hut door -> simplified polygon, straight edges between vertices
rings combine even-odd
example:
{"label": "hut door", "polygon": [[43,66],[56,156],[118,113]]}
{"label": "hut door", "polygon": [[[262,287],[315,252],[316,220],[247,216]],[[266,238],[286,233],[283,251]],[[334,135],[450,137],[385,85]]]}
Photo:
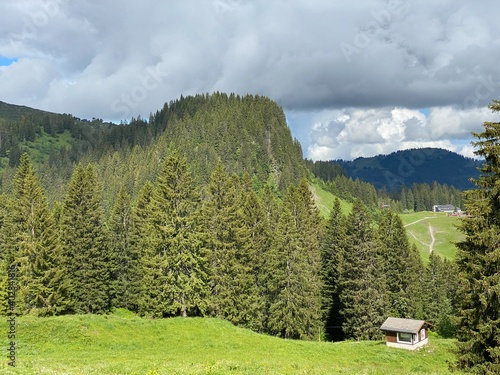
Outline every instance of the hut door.
{"label": "hut door", "polygon": [[426,338],[425,335],[425,329],[421,329],[420,332],[420,341],[424,340]]}

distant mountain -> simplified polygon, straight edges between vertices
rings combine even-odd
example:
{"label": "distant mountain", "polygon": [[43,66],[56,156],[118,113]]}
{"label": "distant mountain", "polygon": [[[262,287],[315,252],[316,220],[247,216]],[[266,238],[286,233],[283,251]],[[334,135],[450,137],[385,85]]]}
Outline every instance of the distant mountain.
{"label": "distant mountain", "polygon": [[0,120],[11,121],[19,121],[23,116],[36,115],[38,116],[49,115],[53,113],[24,106],[18,105],[10,104],[0,101]]}
{"label": "distant mountain", "polygon": [[373,185],[378,189],[385,188],[389,191],[398,190],[403,184],[409,188],[415,183],[426,183],[431,184],[435,181],[441,184],[446,184],[464,190],[472,188],[473,184],[468,180],[472,177],[477,178],[479,174],[477,169],[483,162],[471,158],[467,158],[456,153],[442,149],[432,148],[424,148],[399,151],[390,154],[366,158],[362,157],[351,161],[338,160],[334,161],[346,171],[348,176],[354,179],[358,178]]}

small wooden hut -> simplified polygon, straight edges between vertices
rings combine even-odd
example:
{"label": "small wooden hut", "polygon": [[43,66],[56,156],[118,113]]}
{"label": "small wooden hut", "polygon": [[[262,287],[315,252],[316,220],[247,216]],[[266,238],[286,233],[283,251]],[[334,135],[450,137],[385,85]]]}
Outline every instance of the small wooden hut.
{"label": "small wooden hut", "polygon": [[430,324],[422,320],[417,320],[400,318],[388,317],[379,329],[385,332],[386,338],[386,345],[389,347],[393,347],[411,350],[417,349],[428,344],[429,341],[428,336],[428,328]]}

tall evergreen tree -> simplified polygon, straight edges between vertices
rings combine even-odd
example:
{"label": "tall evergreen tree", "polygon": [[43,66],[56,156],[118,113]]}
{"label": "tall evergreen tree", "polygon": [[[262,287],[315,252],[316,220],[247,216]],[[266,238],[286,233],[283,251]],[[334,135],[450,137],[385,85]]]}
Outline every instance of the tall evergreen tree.
{"label": "tall evergreen tree", "polygon": [[271,332],[286,338],[297,338],[312,339],[322,334],[321,297],[322,288],[321,261],[321,253],[319,244],[320,230],[318,211],[315,206],[313,197],[306,181],[302,180],[298,188],[293,187],[289,189],[274,238],[272,253],[274,257],[273,267],[276,271],[274,277],[270,280],[272,296],[268,326]]}
{"label": "tall evergreen tree", "polygon": [[383,272],[386,278],[386,282],[389,301],[389,309],[392,316],[407,318],[416,318],[422,309],[421,294],[419,290],[421,287],[420,278],[423,271],[423,267],[420,257],[414,257],[404,228],[400,216],[387,209],[383,214],[379,223],[378,234],[383,262]]}
{"label": "tall evergreen tree", "polygon": [[442,258],[432,252],[429,256],[429,262],[426,267],[424,281],[425,294],[424,301],[424,319],[435,325],[445,316],[448,316],[451,312],[451,307],[450,300],[448,299],[444,265]]}
{"label": "tall evergreen tree", "polygon": [[347,245],[340,280],[340,300],[342,304],[342,312],[344,319],[343,330],[346,337],[358,340],[371,340],[379,338],[381,334],[379,328],[383,321],[387,312],[386,289],[383,267],[371,219],[365,206],[360,200],[355,200],[352,210],[347,220]]}
{"label": "tall evergreen tree", "polygon": [[324,289],[323,294],[324,298],[323,307],[325,312],[326,332],[331,340],[336,341],[340,341],[344,338],[342,330],[343,318],[341,314],[342,308],[339,296],[340,292],[340,287],[339,282],[345,255],[346,243],[346,227],[345,218],[342,212],[339,199],[335,199],[325,231],[322,243],[322,258],[324,285]]}
{"label": "tall evergreen tree", "polygon": [[[485,158],[485,164],[480,168],[481,176],[474,182],[477,188],[466,193],[466,209],[471,216],[462,221],[461,230],[467,237],[458,244],[457,262],[460,276],[460,287],[458,293],[461,297],[458,308],[458,328],[457,332],[458,346],[457,368],[471,370],[478,374],[500,374],[500,212],[500,122],[485,122],[483,133],[472,133],[478,141],[472,143],[476,148],[475,155]],[[496,100],[488,107],[495,112],[500,112],[500,101]]]}
{"label": "tall evergreen tree", "polygon": [[137,305],[137,298],[132,284],[136,280],[138,256],[137,248],[132,245],[132,231],[133,223],[131,201],[131,197],[123,186],[119,192],[112,211],[110,226],[110,236],[111,240],[110,247],[111,252],[110,257],[110,273],[111,283],[110,287],[111,303],[112,307],[120,307],[134,310]]}
{"label": "tall evergreen tree", "polygon": [[250,325],[254,322],[254,311],[259,307],[259,295],[253,272],[253,260],[249,247],[249,231],[245,224],[239,198],[240,184],[236,176],[230,177],[220,161],[212,174],[207,190],[203,213],[208,237],[210,272],[210,287],[211,291],[210,310],[212,315],[227,319],[235,324]]}
{"label": "tall evergreen tree", "polygon": [[64,312],[67,307],[67,286],[62,265],[62,255],[58,240],[54,219],[46,201],[45,194],[40,185],[28,158],[27,154],[23,154],[14,181],[14,195],[10,203],[9,215],[5,219],[3,231],[7,253],[4,257],[6,266],[15,265],[17,270],[18,295],[17,311],[21,313],[30,313],[38,315],[52,315]]}
{"label": "tall evergreen tree", "polygon": [[267,218],[265,210],[259,197],[253,188],[253,182],[249,175],[245,173],[242,180],[242,187],[238,199],[240,203],[244,227],[248,234],[248,247],[246,252],[247,260],[251,266],[250,275],[253,279],[255,284],[255,291],[256,295],[254,301],[255,306],[252,312],[252,315],[246,325],[250,328],[257,331],[262,331],[266,328],[267,312],[266,312],[269,301],[267,290],[267,282],[272,272],[267,266],[270,254],[271,235],[270,224]]}
{"label": "tall evergreen tree", "polygon": [[135,312],[139,312],[139,305],[144,283],[143,279],[144,275],[142,271],[143,262],[147,260],[147,250],[145,238],[148,232],[147,227],[150,205],[154,188],[154,185],[148,180],[139,191],[138,196],[133,206],[132,213],[130,233],[130,240],[131,254],[137,257],[136,261],[131,263],[129,287],[130,293],[129,309]]}
{"label": "tall evergreen tree", "polygon": [[147,225],[146,252],[146,257],[143,262],[143,271],[145,279],[151,283],[144,283],[143,296],[141,308],[143,314],[158,316],[166,316],[179,315],[184,317],[204,313],[206,309],[206,301],[208,293],[207,282],[207,263],[199,205],[200,197],[196,189],[185,159],[180,157],[178,151],[172,151],[165,161],[161,171],[158,176],[155,188],[152,194]]}
{"label": "tall evergreen tree", "polygon": [[89,313],[104,313],[110,310],[110,260],[108,238],[108,234],[105,226],[104,215],[99,196],[99,186],[95,172],[91,164],[84,168],[80,163],[76,168],[70,181],[64,204],[63,214],[61,220],[61,237],[63,244],[66,270],[71,283],[70,292],[73,312],[80,314]]}

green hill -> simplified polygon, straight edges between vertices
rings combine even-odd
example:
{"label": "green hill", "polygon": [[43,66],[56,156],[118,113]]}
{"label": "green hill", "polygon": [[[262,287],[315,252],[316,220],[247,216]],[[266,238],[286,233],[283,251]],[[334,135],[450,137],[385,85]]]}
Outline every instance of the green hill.
{"label": "green hill", "polygon": [[[431,346],[416,352],[387,348],[383,342],[352,342],[332,343],[285,340],[258,334],[245,329],[237,328],[225,321],[205,318],[177,318],[157,320],[143,319],[123,313],[119,315],[97,316],[92,315],[45,318],[26,317],[18,319],[16,338],[17,349],[15,370],[8,366],[6,356],[0,363],[0,372],[7,375],[66,374],[104,375],[109,374],[210,374],[214,375],[239,374],[376,374],[448,374],[447,361],[454,361],[451,351],[454,346],[453,341],[431,337]],[[0,326],[3,332],[7,332],[7,320],[3,318]],[[7,341],[2,345],[7,349]]]}
{"label": "green hill", "polygon": [[458,230],[456,226],[460,223],[459,217],[449,216],[445,213],[437,213],[426,211],[416,213],[402,214],[400,215],[407,232],[410,242],[415,244],[420,251],[423,259],[426,261],[428,260],[429,252],[432,251],[450,260],[454,259],[456,251],[454,243],[464,239],[463,233]]}
{"label": "green hill", "polygon": [[16,166],[22,153],[28,151],[30,159],[34,162],[51,201],[59,200],[75,164],[81,161],[94,163],[106,189],[106,206],[111,206],[115,195],[122,185],[134,195],[146,180],[153,180],[163,159],[171,148],[178,148],[187,159],[194,177],[199,184],[206,184],[219,159],[230,172],[242,176],[247,171],[253,178],[256,185],[272,182],[282,191],[292,183],[297,183],[307,174],[300,143],[293,138],[281,107],[267,97],[248,95],[244,96],[215,93],[183,97],[165,104],[163,108],[150,116],[148,120],[132,119],[130,124],[115,125],[103,122],[99,119],[82,120],[66,114],[54,114],[4,103],[0,107],[0,175],[3,174],[0,186],[3,190],[9,190],[8,184],[13,174],[12,168]]}

